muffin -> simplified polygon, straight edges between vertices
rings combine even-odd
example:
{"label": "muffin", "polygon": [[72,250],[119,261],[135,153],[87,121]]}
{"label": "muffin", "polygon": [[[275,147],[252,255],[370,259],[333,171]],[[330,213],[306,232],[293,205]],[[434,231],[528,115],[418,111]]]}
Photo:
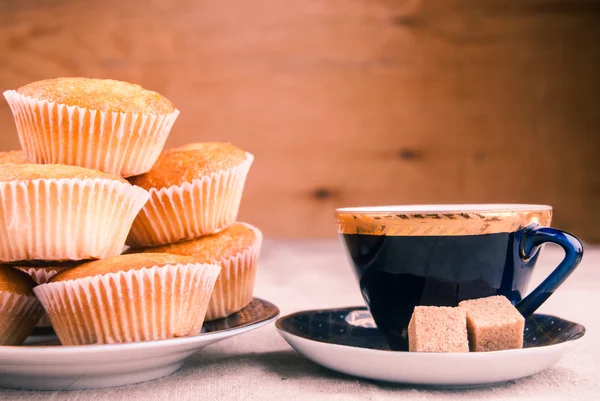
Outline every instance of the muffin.
{"label": "muffin", "polygon": [[160,153],[179,113],[168,99],[155,92],[144,89],[138,85],[113,80],[82,78],[57,78],[30,83],[16,90],[5,91],[4,95],[13,113],[17,130],[26,158],[34,163],[47,164],[64,164],[85,167],[127,177],[144,173],[150,170]]}
{"label": "muffin", "polygon": [[37,286],[34,291],[50,317],[53,327],[63,345],[105,344],[147,341],[194,335],[200,333],[214,284],[221,269],[216,265],[198,263],[194,258],[176,255],[148,253],[144,254],[122,255],[117,257],[89,262],[61,272],[50,278],[48,283]]}
{"label": "muffin", "polygon": [[226,317],[242,309],[252,301],[257,265],[262,239],[262,234],[257,228],[245,223],[236,223],[230,228],[215,234],[184,242],[163,246],[132,251],[141,252],[161,252],[195,257],[198,263],[212,263],[222,266],[222,271],[216,282],[206,316],[206,320],[213,320]]}
{"label": "muffin", "polygon": [[150,191],[150,199],[136,218],[126,243],[133,247],[145,247],[163,245],[216,233],[231,226],[235,223],[247,174],[253,161],[253,156],[236,147],[226,143],[197,143],[174,149],[164,151],[150,172],[130,179],[131,183]]}
{"label": "muffin", "polygon": [[0,265],[0,345],[20,345],[29,335],[44,312],[43,308],[34,295],[32,291],[36,284],[30,276],[7,265]]}
{"label": "muffin", "polygon": [[[53,276],[59,272],[68,268],[73,267],[83,262],[44,263],[46,262],[36,263],[32,263],[30,262],[17,265],[13,265],[13,267],[28,274],[37,284],[44,284]],[[36,327],[51,327],[51,323],[48,316],[45,312],[36,325]]]}
{"label": "muffin", "polygon": [[10,151],[6,152],[0,152],[0,165],[9,164],[25,164],[29,163],[26,158],[23,151]]}
{"label": "muffin", "polygon": [[148,198],[148,192],[114,175],[74,166],[21,164],[23,165],[0,165],[0,262],[10,262],[28,260],[64,261],[103,258],[119,255],[122,251],[131,223]]}

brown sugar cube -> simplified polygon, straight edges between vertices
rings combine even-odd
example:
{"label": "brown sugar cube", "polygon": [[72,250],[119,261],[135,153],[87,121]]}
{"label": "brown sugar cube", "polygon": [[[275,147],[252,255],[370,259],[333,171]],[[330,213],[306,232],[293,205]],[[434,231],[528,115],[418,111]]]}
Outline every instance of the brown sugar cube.
{"label": "brown sugar cube", "polygon": [[469,350],[465,311],[459,308],[444,307],[416,306],[408,326],[409,351],[414,352],[468,352]]}
{"label": "brown sugar cube", "polygon": [[492,351],[523,348],[524,318],[505,296],[492,296],[490,297],[463,301],[459,303],[459,307],[465,310],[467,315],[467,325],[469,336],[470,350],[475,352]]}

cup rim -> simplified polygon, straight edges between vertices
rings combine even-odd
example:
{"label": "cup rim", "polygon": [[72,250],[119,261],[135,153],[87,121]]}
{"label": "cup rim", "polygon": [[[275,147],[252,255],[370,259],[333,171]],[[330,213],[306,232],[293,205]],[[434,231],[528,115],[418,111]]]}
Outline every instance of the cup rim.
{"label": "cup rim", "polygon": [[553,206],[540,204],[495,203],[482,203],[480,204],[411,204],[401,205],[345,207],[336,209],[336,213],[356,213],[365,214],[400,213],[417,214],[421,213],[425,214],[430,213],[501,213],[545,211],[551,211]]}
{"label": "cup rim", "polygon": [[547,205],[521,204],[445,204],[356,207],[335,209],[335,218],[339,234],[358,234],[400,236],[457,235],[470,235],[489,234],[503,232],[513,232],[532,225],[549,226],[553,215],[552,207]]}

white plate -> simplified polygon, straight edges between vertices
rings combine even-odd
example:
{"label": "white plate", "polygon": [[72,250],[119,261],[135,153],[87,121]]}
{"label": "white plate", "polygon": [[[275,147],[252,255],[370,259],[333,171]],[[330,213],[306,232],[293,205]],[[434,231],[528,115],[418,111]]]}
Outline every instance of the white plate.
{"label": "white plate", "polygon": [[101,345],[69,346],[53,345],[59,343],[55,335],[31,336],[23,346],[0,346],[0,387],[9,388],[43,390],[66,390],[111,387],[126,385],[160,378],[171,374],[180,369],[186,358],[209,345],[233,336],[259,328],[272,322],[277,318],[279,311],[276,306],[268,302],[255,298],[252,303],[241,311],[227,318],[205,324],[202,335],[155,341],[121,344]]}
{"label": "white plate", "polygon": [[390,351],[383,337],[377,329],[368,311],[362,307],[317,311],[305,311],[280,318],[276,323],[278,331],[295,350],[316,363],[338,372],[373,380],[450,388],[462,388],[487,386],[532,375],[546,369],[556,363],[585,332],[585,328],[581,325],[552,316],[536,314],[526,320],[523,349],[480,353],[425,353]]}

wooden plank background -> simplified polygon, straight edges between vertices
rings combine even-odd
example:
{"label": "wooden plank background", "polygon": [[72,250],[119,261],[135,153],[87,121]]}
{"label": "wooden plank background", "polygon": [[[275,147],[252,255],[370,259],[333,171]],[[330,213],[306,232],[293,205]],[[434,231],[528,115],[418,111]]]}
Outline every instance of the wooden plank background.
{"label": "wooden plank background", "polygon": [[[117,1],[65,0],[0,0],[0,89],[11,89],[38,79],[62,76],[107,77],[135,82],[168,96],[182,112],[167,143],[169,147],[192,141],[227,140],[255,154],[256,161],[249,178],[240,217],[263,228],[268,236],[298,238],[335,236],[332,212],[338,206],[381,204],[463,202],[520,202],[547,203],[555,206],[555,226],[571,231],[589,241],[600,241],[600,2],[577,0],[289,0],[224,1],[192,0]],[[9,109],[3,101],[0,107],[0,151],[19,147]]]}

